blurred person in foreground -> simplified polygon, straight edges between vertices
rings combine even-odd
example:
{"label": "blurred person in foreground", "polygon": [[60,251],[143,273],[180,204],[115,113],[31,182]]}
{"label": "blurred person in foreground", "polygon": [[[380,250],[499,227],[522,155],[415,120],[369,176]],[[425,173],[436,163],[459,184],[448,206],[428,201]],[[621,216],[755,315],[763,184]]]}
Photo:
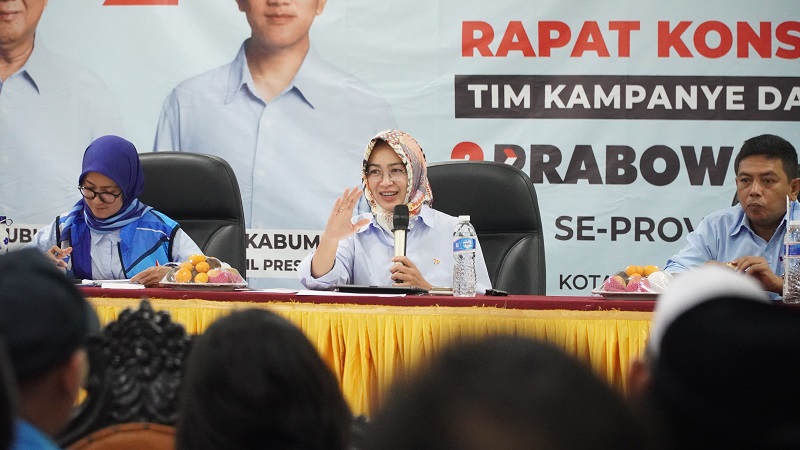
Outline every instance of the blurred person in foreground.
{"label": "blurred person in foreground", "polygon": [[738,204],[707,215],[688,236],[686,246],[668,260],[664,271],[675,273],[684,272],[693,267],[707,263],[725,265],[737,271],[746,273],[759,281],[763,289],[771,292],[771,298],[778,299],[782,295],[784,266],[780,259],[787,222],[787,197],[792,201],[796,201],[800,190],[800,181],[797,177],[798,157],[795,148],[786,140],[777,136],[766,134],[746,140],[735,160],[734,166],[736,177]]}
{"label": "blurred person in foreground", "polygon": [[[0,0],[0,213],[13,219],[15,226],[36,229],[56,215],[71,197],[68,188],[73,187],[72,174],[79,169],[80,153],[91,141],[103,135],[121,133],[123,128],[119,109],[109,88],[96,74],[58,54],[50,52],[37,29],[48,0]],[[83,27],[91,24],[77,23],[74,27]]]}
{"label": "blurred person in foreground", "polygon": [[0,338],[5,340],[18,389],[18,416],[16,421],[14,443],[11,448],[22,450],[59,448],[51,439],[68,423],[80,387],[84,384],[88,373],[88,365],[85,347],[89,334],[99,328],[95,313],[70,280],[37,250],[29,248],[16,251],[0,256]]}
{"label": "blurred person in foreground", "polygon": [[5,450],[9,448],[14,437],[14,432],[16,413],[16,384],[13,374],[13,369],[3,340],[0,336],[0,450]]}
{"label": "blurred person in foreground", "polygon": [[674,280],[657,301],[644,358],[633,362],[630,373],[630,395],[635,408],[650,426],[655,449],[800,449],[800,383],[796,382],[800,367],[800,310],[772,302],[755,279],[718,266],[705,266],[690,271]]}
{"label": "blurred person in foreground", "polygon": [[194,338],[189,356],[181,389],[176,441],[178,450],[202,450],[309,449],[344,450],[348,448],[352,417],[337,380],[303,332],[289,321],[268,310],[248,309],[235,312],[214,322],[203,334]]}
{"label": "blurred person in foreground", "polygon": [[[452,286],[454,262],[452,247],[453,235],[458,219],[431,208],[433,197],[428,181],[425,154],[414,138],[400,130],[387,130],[379,133],[368,142],[362,164],[362,178],[363,193],[371,208],[371,212],[352,217],[362,193],[362,188],[347,189],[335,202],[317,249],[302,260],[297,270],[301,283],[309,289],[331,289],[338,284],[413,286],[428,289],[437,286]],[[394,256],[393,220],[394,206],[406,204],[409,210],[409,226],[406,256]],[[475,266],[478,293],[492,287],[479,241],[476,246]]]}
{"label": "blurred person in foreground", "polygon": [[407,381],[395,384],[387,400],[368,429],[367,450],[463,450],[496,449],[512,450],[535,449],[598,449],[610,450],[642,448],[642,435],[623,399],[607,383],[596,376],[590,368],[549,343],[513,336],[494,336],[481,340],[460,342],[445,349]]}
{"label": "blurred person in foreground", "polygon": [[78,178],[78,188],[82,197],[69,212],[56,218],[53,223],[39,230],[36,234],[31,245],[38,247],[55,264],[66,269],[76,278],[93,280],[126,279],[149,286],[156,286],[171,269],[166,263],[185,261],[192,255],[203,253],[194,241],[181,229],[179,224],[165,215],[142,203],[137,199],[144,191],[144,176],[137,151],[132,143],[120,137],[110,135],[99,138],[90,144],[84,154],[81,174]]}

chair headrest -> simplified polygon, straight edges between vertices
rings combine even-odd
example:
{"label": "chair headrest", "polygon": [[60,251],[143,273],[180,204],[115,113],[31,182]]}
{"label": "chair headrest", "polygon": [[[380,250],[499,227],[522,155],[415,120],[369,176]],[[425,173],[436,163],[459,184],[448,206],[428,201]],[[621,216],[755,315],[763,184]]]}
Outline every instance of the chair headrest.
{"label": "chair headrest", "polygon": [[[238,219],[242,217],[241,207],[238,200],[241,196],[238,183],[232,169],[228,163],[220,158],[210,155],[185,152],[157,152],[140,154],[140,158],[145,176],[145,193],[139,198],[142,202],[166,213],[174,219]],[[166,202],[169,206],[164,208]]]}
{"label": "chair headrest", "polygon": [[[540,214],[535,189],[529,177],[519,169],[508,164],[484,161],[446,161],[428,164],[428,175],[433,195],[432,207],[454,216],[469,214],[474,226],[483,233],[505,230],[534,231],[540,228]],[[502,223],[498,223],[495,217],[502,217]]]}

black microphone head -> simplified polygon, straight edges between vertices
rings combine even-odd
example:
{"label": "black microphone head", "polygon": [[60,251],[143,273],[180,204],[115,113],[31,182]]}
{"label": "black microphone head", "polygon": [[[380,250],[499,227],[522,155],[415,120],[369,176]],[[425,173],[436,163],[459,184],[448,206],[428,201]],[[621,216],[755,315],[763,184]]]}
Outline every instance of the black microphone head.
{"label": "black microphone head", "polygon": [[401,204],[394,207],[393,216],[393,230],[407,230],[409,223],[409,210],[407,204]]}

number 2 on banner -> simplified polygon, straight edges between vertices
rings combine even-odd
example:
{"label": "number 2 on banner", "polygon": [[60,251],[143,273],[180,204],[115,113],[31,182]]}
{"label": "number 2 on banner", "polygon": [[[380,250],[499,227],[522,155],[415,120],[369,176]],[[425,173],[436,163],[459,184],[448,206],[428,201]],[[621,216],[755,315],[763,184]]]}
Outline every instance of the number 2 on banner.
{"label": "number 2 on banner", "polygon": [[177,6],[179,0],[105,0],[102,6],[143,6],[166,5],[173,5]]}

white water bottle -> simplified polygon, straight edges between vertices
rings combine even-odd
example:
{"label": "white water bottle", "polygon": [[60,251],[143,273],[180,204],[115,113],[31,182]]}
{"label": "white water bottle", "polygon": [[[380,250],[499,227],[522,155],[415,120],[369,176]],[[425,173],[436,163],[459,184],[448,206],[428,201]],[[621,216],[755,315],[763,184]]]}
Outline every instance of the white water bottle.
{"label": "white water bottle", "polygon": [[784,238],[784,252],[783,256],[784,268],[783,302],[788,303],[800,303],[800,221],[790,220],[787,226],[787,231]]}
{"label": "white water bottle", "polygon": [[453,278],[453,295],[459,297],[474,297],[476,294],[476,281],[475,258],[477,239],[477,234],[470,222],[470,216],[466,215],[458,216],[459,222],[455,229],[453,236],[453,255],[455,260]]}

